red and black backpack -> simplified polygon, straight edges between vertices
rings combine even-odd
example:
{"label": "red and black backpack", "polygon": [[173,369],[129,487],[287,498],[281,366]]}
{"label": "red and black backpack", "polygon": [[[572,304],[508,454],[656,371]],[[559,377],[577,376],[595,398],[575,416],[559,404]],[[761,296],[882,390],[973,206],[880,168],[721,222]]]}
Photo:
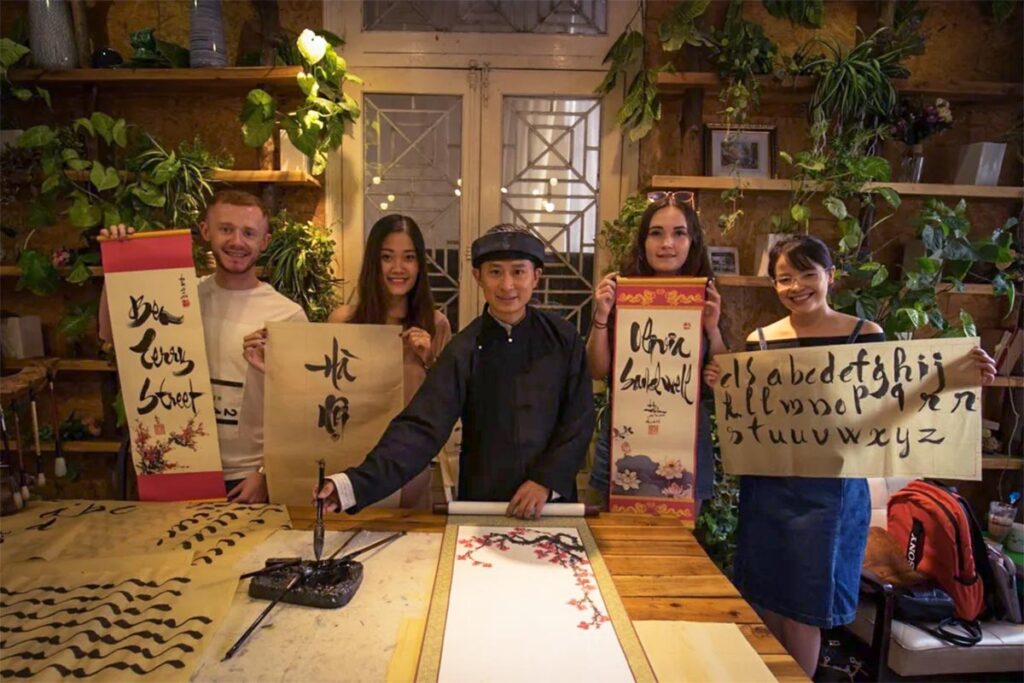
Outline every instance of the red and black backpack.
{"label": "red and black backpack", "polygon": [[993,578],[981,529],[967,502],[954,490],[933,482],[916,480],[892,495],[888,504],[888,531],[905,550],[907,559],[915,569],[937,583],[953,600],[957,617],[966,621],[975,621],[985,608],[986,583],[991,585]]}

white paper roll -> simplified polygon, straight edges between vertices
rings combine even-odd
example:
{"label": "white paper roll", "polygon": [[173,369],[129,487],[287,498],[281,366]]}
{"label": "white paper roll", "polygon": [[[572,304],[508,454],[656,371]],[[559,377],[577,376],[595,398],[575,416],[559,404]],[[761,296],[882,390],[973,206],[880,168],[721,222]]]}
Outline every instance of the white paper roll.
{"label": "white paper roll", "polygon": [[[491,502],[460,501],[448,503],[448,515],[504,515],[508,507],[508,502]],[[585,505],[581,503],[546,503],[541,513],[542,517],[583,517],[585,513]]]}

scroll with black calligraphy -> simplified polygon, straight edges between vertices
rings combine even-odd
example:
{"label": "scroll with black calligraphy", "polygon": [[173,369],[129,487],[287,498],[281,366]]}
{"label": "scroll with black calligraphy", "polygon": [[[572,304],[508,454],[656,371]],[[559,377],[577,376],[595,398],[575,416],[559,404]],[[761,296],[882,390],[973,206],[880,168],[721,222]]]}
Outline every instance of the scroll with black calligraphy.
{"label": "scroll with black calligraphy", "polygon": [[696,456],[700,393],[701,361],[703,350],[702,320],[706,280],[702,278],[619,278],[617,286],[613,364],[610,380],[612,392],[610,503],[612,511],[674,515],[687,520],[693,520],[697,460]]}
{"label": "scroll with black calligraphy", "polygon": [[127,240],[106,240],[101,243],[105,282],[118,363],[118,371],[141,500],[160,501],[224,497],[225,493],[199,301],[190,232],[185,230],[137,233]]}
{"label": "scroll with black calligraphy", "polygon": [[360,463],[377,442],[390,422],[404,408],[401,327],[388,325],[319,324],[279,322],[268,324],[264,421],[264,459],[270,496],[274,503],[308,505],[316,482],[317,460],[325,458],[329,474]]}
{"label": "scroll with black calligraphy", "polygon": [[785,349],[716,356],[723,370],[715,391],[717,422],[724,467],[731,474],[816,477],[932,477],[967,480],[981,479],[981,423],[980,376],[969,352],[979,344],[976,338],[922,340]]}

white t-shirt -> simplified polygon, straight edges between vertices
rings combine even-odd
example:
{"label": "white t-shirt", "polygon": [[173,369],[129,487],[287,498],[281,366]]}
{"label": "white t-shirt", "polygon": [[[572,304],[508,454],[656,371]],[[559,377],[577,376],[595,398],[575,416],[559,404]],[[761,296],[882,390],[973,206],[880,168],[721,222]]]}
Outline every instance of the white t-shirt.
{"label": "white t-shirt", "polygon": [[257,288],[242,290],[231,290],[220,287],[212,274],[201,279],[198,287],[216,416],[223,472],[226,481],[239,479],[261,467],[263,454],[263,420],[264,376],[248,364],[243,355],[243,338],[270,322],[291,321],[306,322],[307,318],[301,307],[262,281]]}

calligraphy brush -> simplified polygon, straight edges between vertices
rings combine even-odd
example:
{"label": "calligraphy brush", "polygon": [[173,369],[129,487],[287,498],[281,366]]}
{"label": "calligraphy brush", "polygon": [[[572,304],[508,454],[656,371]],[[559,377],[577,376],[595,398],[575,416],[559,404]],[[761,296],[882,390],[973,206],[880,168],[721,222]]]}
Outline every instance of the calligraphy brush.
{"label": "calligraphy brush", "polygon": [[[5,414],[2,406],[0,406],[0,438],[2,438],[3,450],[3,459],[6,465],[8,465],[12,480],[14,479],[12,464],[12,460]],[[16,509],[20,509],[25,505],[18,487],[12,485],[12,498]]]}
{"label": "calligraphy brush", "polygon": [[[390,543],[405,535],[407,531],[400,531],[393,534],[345,555],[337,561],[344,563],[348,562],[360,555],[371,550]],[[341,548],[334,553],[340,552]],[[333,559],[333,554],[332,557],[327,559]]]}
{"label": "calligraphy brush", "polygon": [[43,466],[41,447],[40,441],[37,405],[34,390],[29,393],[35,453],[36,475],[36,482],[38,486],[44,486],[46,482]]}
{"label": "calligraphy brush", "polygon": [[279,562],[274,562],[260,569],[245,573],[239,576],[239,580],[242,580],[274,572],[283,568],[296,566],[302,563],[301,558],[296,558],[296,559]]}
{"label": "calligraphy brush", "polygon": [[325,460],[321,458],[318,462],[318,480],[317,491],[318,495],[316,503],[316,518],[314,527],[313,546],[315,560],[319,564],[323,552],[324,536],[324,500],[318,496],[323,489],[325,481]]}
{"label": "calligraphy brush", "polygon": [[61,425],[55,392],[55,382],[56,370],[47,369],[48,384],[51,404],[51,420],[53,425],[55,456],[55,468],[54,472],[56,477],[64,477],[67,473],[66,462],[63,456],[60,429]]}
{"label": "calligraphy brush", "polygon": [[225,661],[233,657],[248,638],[270,612],[292,589],[296,587],[312,573],[312,569],[308,567],[300,567],[298,571],[281,592],[270,603],[229,649],[221,661]]}
{"label": "calligraphy brush", "polygon": [[18,481],[20,485],[20,493],[23,501],[27,502],[30,498],[30,491],[28,485],[27,474],[24,469],[23,452],[23,433],[20,424],[20,419],[17,401],[12,401],[11,408],[11,412],[13,416],[15,436],[15,441],[17,449],[18,475]]}
{"label": "calligraphy brush", "polygon": [[[312,568],[300,566],[296,574],[278,595],[258,616],[228,650],[221,661],[225,661],[233,657],[248,638],[276,605],[294,588],[313,572]],[[356,530],[329,559],[345,548],[354,538],[360,534],[362,530]],[[280,564],[273,568],[279,568]]]}

